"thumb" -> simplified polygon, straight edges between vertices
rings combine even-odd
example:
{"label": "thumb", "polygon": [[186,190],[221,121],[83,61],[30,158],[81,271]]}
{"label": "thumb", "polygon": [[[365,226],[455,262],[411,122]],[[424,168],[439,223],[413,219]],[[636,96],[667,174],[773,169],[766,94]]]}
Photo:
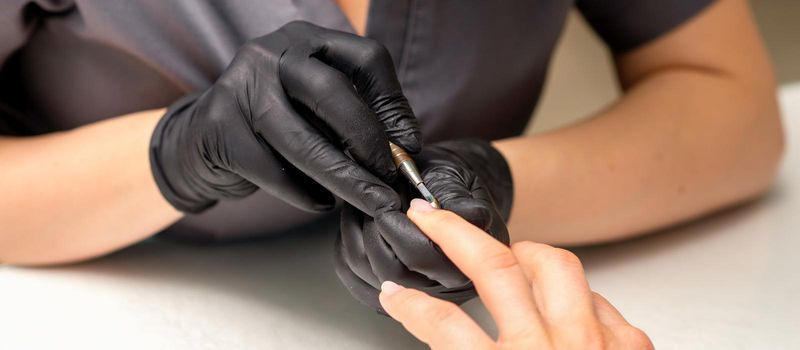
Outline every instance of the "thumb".
{"label": "thumb", "polygon": [[433,348],[462,349],[470,348],[475,349],[491,347],[492,341],[488,336],[466,313],[453,303],[432,297],[423,292],[409,288],[405,288],[391,281],[385,281],[382,286],[379,298],[381,304],[390,316],[397,320],[413,335]]}

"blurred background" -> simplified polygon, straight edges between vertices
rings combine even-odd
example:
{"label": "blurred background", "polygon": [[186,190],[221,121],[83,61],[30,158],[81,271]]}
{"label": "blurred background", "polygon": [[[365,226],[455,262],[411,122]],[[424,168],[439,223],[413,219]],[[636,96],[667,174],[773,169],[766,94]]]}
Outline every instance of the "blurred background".
{"label": "blurred background", "polygon": [[[586,117],[615,99],[619,94],[610,57],[602,43],[594,34],[579,14],[574,11],[570,14],[565,30],[555,54],[541,101],[535,113],[536,117],[529,126],[528,132],[536,133],[559,127]],[[800,0],[750,0],[751,6],[768,49],[780,84],[800,81]]]}

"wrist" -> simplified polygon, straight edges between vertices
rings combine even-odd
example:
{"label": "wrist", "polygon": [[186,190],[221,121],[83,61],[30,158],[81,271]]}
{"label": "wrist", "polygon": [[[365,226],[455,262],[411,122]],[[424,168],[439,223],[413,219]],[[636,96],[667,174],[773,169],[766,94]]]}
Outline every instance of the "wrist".
{"label": "wrist", "polygon": [[190,94],[179,99],[170,106],[158,122],[152,133],[149,150],[151,170],[155,181],[164,198],[175,208],[183,212],[198,213],[216,204],[216,200],[206,197],[195,191],[191,175],[183,171],[182,158],[188,156],[182,148],[186,145],[184,138],[185,131],[188,127],[190,117],[199,94]]}
{"label": "wrist", "polygon": [[504,156],[491,142],[482,140],[470,140],[476,143],[482,145],[482,149],[485,153],[481,155],[484,161],[473,164],[473,170],[477,172],[479,177],[482,177],[486,182],[493,199],[498,210],[506,223],[509,221],[514,199],[514,187],[513,180],[509,164],[507,160]]}

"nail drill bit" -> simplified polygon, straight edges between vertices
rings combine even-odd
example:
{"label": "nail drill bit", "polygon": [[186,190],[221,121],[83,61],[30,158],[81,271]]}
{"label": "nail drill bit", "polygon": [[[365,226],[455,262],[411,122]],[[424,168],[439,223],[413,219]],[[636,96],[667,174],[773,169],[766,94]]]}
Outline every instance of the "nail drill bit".
{"label": "nail drill bit", "polygon": [[392,158],[395,164],[404,175],[418,190],[425,200],[426,200],[435,208],[440,208],[439,202],[434,197],[424,184],[422,177],[413,160],[407,153],[405,150],[389,141]]}

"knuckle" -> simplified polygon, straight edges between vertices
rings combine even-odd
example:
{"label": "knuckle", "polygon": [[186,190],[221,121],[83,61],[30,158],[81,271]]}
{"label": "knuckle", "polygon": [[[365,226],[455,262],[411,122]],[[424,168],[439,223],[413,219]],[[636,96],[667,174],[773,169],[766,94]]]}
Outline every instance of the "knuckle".
{"label": "knuckle", "polygon": [[603,332],[597,327],[586,331],[584,335],[585,347],[587,349],[596,349],[600,350],[609,348],[607,342]]}
{"label": "knuckle", "polygon": [[551,248],[546,250],[541,253],[545,259],[562,267],[569,269],[583,269],[582,264],[579,258],[575,254],[568,250],[560,248],[551,247]]}
{"label": "knuckle", "polygon": [[604,350],[609,349],[608,343],[607,345],[602,337],[591,337],[586,339],[582,346],[583,349],[592,350]]}
{"label": "knuckle", "polygon": [[363,39],[363,48],[356,64],[359,66],[372,66],[381,65],[391,61],[391,56],[388,50],[385,46],[374,40],[370,39]]}
{"label": "knuckle", "polygon": [[262,38],[248,40],[238,49],[231,63],[230,67],[247,67],[250,69],[259,64],[276,64],[279,60],[279,53],[273,52],[266,46]]}
{"label": "knuckle", "polygon": [[529,241],[522,241],[511,244],[510,248],[515,255],[519,258],[526,257],[531,255],[541,248],[542,244],[536,243]]}
{"label": "knuckle", "polygon": [[214,84],[212,87],[216,95],[224,95],[231,96],[234,94],[230,91],[236,91],[242,85],[247,83],[237,78],[235,73],[231,74],[230,70],[223,73],[220,77]]}
{"label": "knuckle", "polygon": [[510,269],[518,266],[518,262],[516,258],[509,249],[487,244],[487,246],[480,250],[485,251],[483,261],[483,265],[486,269],[494,271]]}
{"label": "knuckle", "polygon": [[257,40],[253,39],[254,40],[249,40],[242,44],[239,49],[239,53],[249,52],[258,50],[260,48],[260,44]]}
{"label": "knuckle", "polygon": [[429,319],[433,324],[446,324],[455,317],[460,309],[454,304],[450,302],[445,302],[434,305],[430,305],[426,304],[422,306],[426,308],[423,314],[425,318]]}
{"label": "knuckle", "polygon": [[308,82],[310,89],[321,95],[319,96],[331,96],[333,93],[341,91],[341,86],[343,85],[339,83],[345,79],[343,73],[336,71],[321,71],[316,74],[310,76]]}
{"label": "knuckle", "polygon": [[633,348],[638,349],[653,349],[654,347],[650,339],[645,332],[638,328],[631,326],[626,326],[623,328],[618,330],[618,335],[623,343]]}
{"label": "knuckle", "polygon": [[315,26],[312,24],[306,21],[298,20],[294,20],[287,23],[283,26],[281,28],[282,30],[293,31],[303,31],[311,29]]}
{"label": "knuckle", "polygon": [[212,87],[212,93],[209,93],[206,98],[199,100],[199,107],[207,112],[198,114],[206,126],[215,129],[228,129],[232,123],[231,113],[227,111],[231,109],[231,104],[235,103],[235,94],[231,92],[236,88],[223,85]]}
{"label": "knuckle", "polygon": [[598,338],[599,337],[588,337],[583,339],[581,343],[581,348],[588,350],[604,350],[609,348],[602,337]]}
{"label": "knuckle", "polygon": [[252,55],[263,55],[265,52],[262,46],[259,41],[255,40],[249,40],[242,45],[238,50],[237,57],[247,56]]}
{"label": "knuckle", "polygon": [[608,342],[603,330],[599,325],[595,324],[596,325],[581,327],[574,327],[561,336],[558,342],[567,347],[568,343],[573,345],[580,344],[580,349],[595,350],[602,350],[608,348]]}
{"label": "knuckle", "polygon": [[420,307],[422,296],[422,292],[412,289],[404,289],[393,296],[391,304],[393,304],[395,309],[400,310],[413,310],[416,308]]}
{"label": "knuckle", "polygon": [[607,300],[602,295],[597,292],[593,291],[591,291],[591,296],[593,303],[607,303]]}

